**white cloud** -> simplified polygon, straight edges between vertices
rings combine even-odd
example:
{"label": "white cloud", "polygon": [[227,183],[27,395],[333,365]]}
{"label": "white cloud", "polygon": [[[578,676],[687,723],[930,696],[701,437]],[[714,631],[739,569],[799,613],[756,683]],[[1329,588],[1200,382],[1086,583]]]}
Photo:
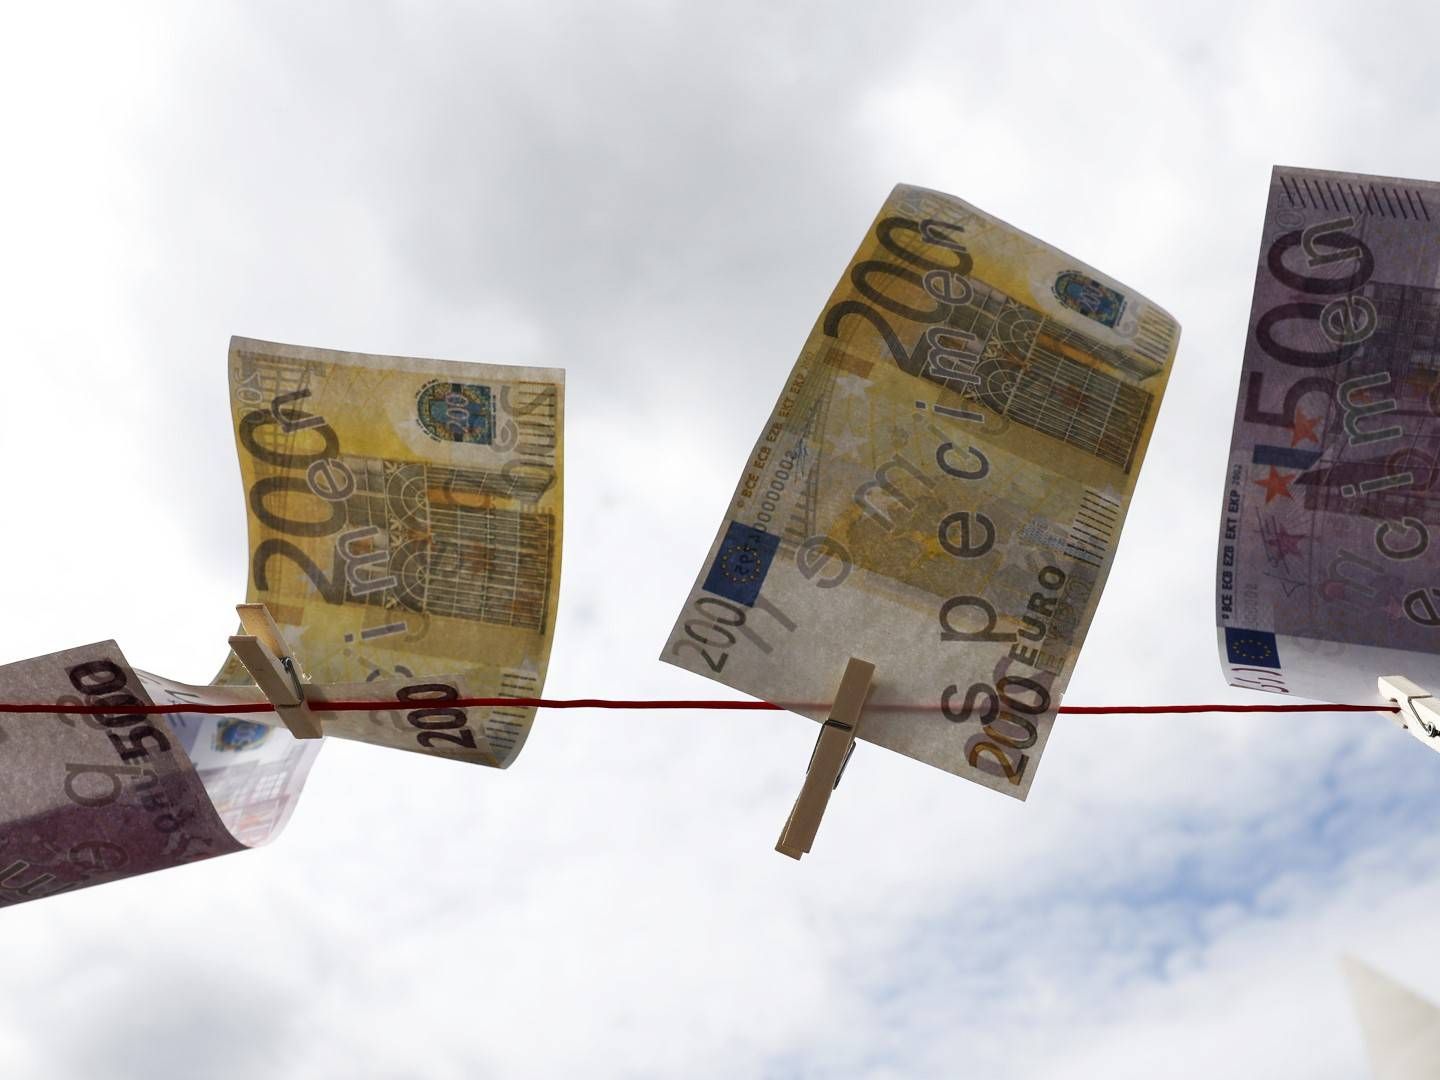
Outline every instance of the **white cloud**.
{"label": "white cloud", "polygon": [[[209,676],[244,588],[244,519],[224,392],[224,347],[230,333],[338,347],[569,368],[565,583],[548,691],[557,695],[696,696],[713,688],[653,659],[718,523],[721,504],[810,324],[882,196],[898,180],[948,189],[1135,285],[1182,320],[1182,349],[1109,588],[1067,698],[1073,702],[1236,700],[1219,676],[1211,618],[1215,522],[1268,167],[1276,161],[1440,178],[1427,76],[1440,15],[1427,5],[1383,5],[1359,25],[1352,5],[1219,5],[1202,17],[1159,6],[696,7],[585,5],[41,8],[17,17],[0,50],[10,163],[0,176],[7,353],[0,445],[8,463],[6,660],[113,635],[136,663],[185,678]],[[1335,961],[1351,951],[1437,997],[1433,829],[1440,761],[1376,716],[1063,718],[1029,803],[1020,805],[867,745],[858,750],[811,855],[799,867],[770,851],[804,770],[815,728],[785,714],[548,713],[515,768],[501,774],[344,744],[328,747],[290,829],[272,848],[4,911],[0,1072],[8,1078],[641,1076],[1340,1077],[1360,1072],[1363,1052]]]}

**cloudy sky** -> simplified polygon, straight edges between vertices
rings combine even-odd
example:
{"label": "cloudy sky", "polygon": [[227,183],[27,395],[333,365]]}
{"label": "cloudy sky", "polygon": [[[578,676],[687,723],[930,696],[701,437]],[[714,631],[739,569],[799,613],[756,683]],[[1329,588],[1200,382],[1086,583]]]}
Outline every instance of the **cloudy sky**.
{"label": "cloudy sky", "polygon": [[[219,664],[246,582],[245,519],[226,396],[225,351],[231,333],[300,344],[568,369],[565,577],[548,692],[560,696],[711,696],[713,684],[655,661],[748,451],[816,315],[887,191],[900,180],[952,192],[1150,295],[1184,324],[1180,353],[1107,592],[1066,698],[1070,704],[1256,699],[1224,687],[1214,650],[1212,575],[1219,498],[1269,172],[1275,162],[1440,180],[1434,52],[1440,9],[1430,4],[1355,4],[1048,5],[1011,2],[937,5],[637,3],[46,5],[7,9],[0,38],[6,164],[0,171],[6,587],[0,662],[114,637],[135,665],[202,682]],[[0,912],[0,1074],[9,1079],[572,1077],[1342,1078],[1364,1075],[1364,1053],[1338,965],[1348,952],[1439,999],[1440,759],[1378,716],[1061,718],[1026,805],[868,745],[861,747],[803,865],[772,852],[816,732],[789,714],[543,713],[520,761],[505,774],[351,744],[328,744],[290,828],[273,847]]]}

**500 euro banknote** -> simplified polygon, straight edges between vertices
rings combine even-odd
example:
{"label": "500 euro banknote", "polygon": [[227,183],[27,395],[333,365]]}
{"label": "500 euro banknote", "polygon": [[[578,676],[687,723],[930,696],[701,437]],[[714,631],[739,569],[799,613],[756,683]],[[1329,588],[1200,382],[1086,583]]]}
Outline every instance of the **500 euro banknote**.
{"label": "500 euro banknote", "polygon": [[[101,642],[0,667],[0,699],[53,706],[53,713],[0,714],[0,758],[7,780],[0,792],[0,907],[244,850],[273,840],[294,810],[320,741],[294,741],[272,714],[144,714],[126,710],[149,704],[230,708],[264,702],[255,686],[191,686],[131,668],[114,642]],[[485,709],[455,707],[448,703],[478,695],[464,676],[430,674],[410,680],[387,679],[309,687],[306,698],[324,719],[327,734],[392,747],[465,757],[460,732],[482,730]],[[366,711],[326,712],[327,703],[388,702]]]}
{"label": "500 euro banknote", "polygon": [[1376,676],[1401,675],[1434,689],[1440,682],[1440,504],[1440,184],[1279,166],[1273,172],[1267,201],[1221,518],[1217,573],[1217,625],[1222,666],[1232,685],[1335,701],[1380,704]]}
{"label": "500 euro banknote", "polygon": [[858,736],[1021,799],[1026,795],[1108,572],[1174,356],[1180,328],[1164,310],[1095,269],[949,195],[902,185],[893,190],[815,325],[747,461],[725,517],[666,644],[662,659],[820,720],[849,656],[872,661],[877,672]]}

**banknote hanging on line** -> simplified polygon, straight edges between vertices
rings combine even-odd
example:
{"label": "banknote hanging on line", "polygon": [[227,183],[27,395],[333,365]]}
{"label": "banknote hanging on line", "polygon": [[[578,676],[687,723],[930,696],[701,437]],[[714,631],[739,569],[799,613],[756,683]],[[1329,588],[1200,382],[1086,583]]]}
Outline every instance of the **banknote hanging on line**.
{"label": "banknote hanging on line", "polygon": [[1180,335],[1177,321],[1147,298],[1070,256],[949,195],[901,185],[892,191],[806,341],[744,466],[715,538],[663,651],[662,659],[821,721],[849,657],[875,663],[873,686],[858,736],[1016,797],[1025,797],[1107,577]]}
{"label": "banknote hanging on line", "polygon": [[[515,760],[532,725],[533,707],[449,707],[461,697],[540,697],[556,618],[563,500],[563,371],[345,353],[234,338],[228,355],[231,405],[249,522],[249,601],[265,603],[313,683],[306,691],[309,702],[396,700],[395,709],[325,714],[324,734],[501,768]],[[0,667],[0,701],[56,702],[56,714],[0,714],[0,907],[254,846],[274,838],[291,814],[322,741],[297,740],[271,717],[261,724],[250,714],[86,715],[65,712],[66,705],[200,704],[226,706],[263,700],[232,653],[211,685],[191,686],[132,668],[114,642],[104,642]]]}
{"label": "banknote hanging on line", "polygon": [[1440,549],[1432,543],[1440,518],[1440,426],[1440,183],[1277,166],[1271,173],[1221,515],[1217,575],[1217,625],[1222,668],[1235,686],[1333,701],[1382,703],[1376,677],[1397,674],[1432,688],[1440,681]]}

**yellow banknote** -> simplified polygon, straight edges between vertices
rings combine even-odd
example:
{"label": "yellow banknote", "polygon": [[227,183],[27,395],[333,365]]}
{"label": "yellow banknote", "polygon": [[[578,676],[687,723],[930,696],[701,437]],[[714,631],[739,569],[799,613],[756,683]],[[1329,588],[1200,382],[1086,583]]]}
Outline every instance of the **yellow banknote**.
{"label": "yellow banknote", "polygon": [[[250,601],[266,604],[310,678],[317,684],[371,683],[377,695],[399,686],[421,686],[435,672],[462,676],[468,696],[540,697],[556,616],[560,568],[563,484],[563,371],[366,355],[233,338],[229,354],[230,395],[249,521]],[[391,740],[397,746],[504,767],[518,754],[533,721],[533,708],[505,707],[467,710],[480,727],[465,724],[459,737]],[[232,654],[216,682],[250,681]]]}
{"label": "yellow banknote", "polygon": [[820,720],[849,657],[871,661],[877,670],[859,736],[1022,799],[1026,794],[1105,581],[1176,349],[1179,325],[1153,303],[1098,271],[951,196],[902,185],[892,192],[812,331],[745,466],[714,542],[665,647],[663,659]]}

